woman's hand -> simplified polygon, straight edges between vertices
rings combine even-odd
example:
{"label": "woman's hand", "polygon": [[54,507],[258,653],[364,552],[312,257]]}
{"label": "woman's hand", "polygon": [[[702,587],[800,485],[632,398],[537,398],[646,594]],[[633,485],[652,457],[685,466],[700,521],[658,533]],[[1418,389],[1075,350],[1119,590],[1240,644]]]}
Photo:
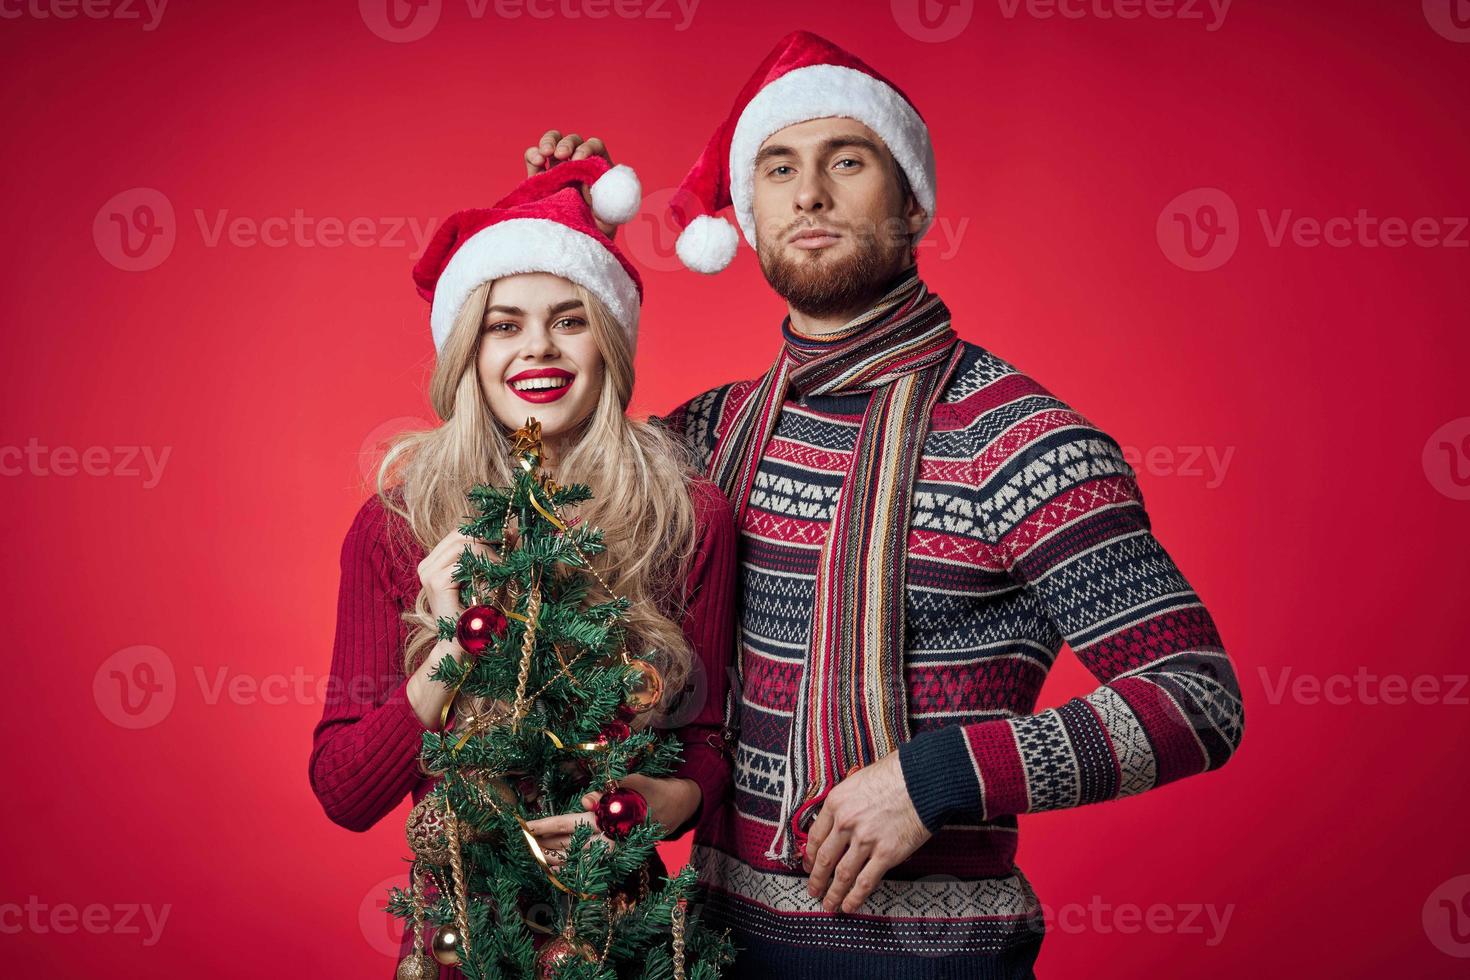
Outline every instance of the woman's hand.
{"label": "woman's hand", "polygon": [[445,536],[418,565],[418,574],[422,585],[426,589],[431,612],[436,617],[446,617],[455,621],[464,610],[459,598],[459,586],[454,580],[455,568],[466,544],[477,556],[486,557],[492,553],[490,545],[462,534],[456,529]]}
{"label": "woman's hand", "polygon": [[[632,773],[621,781],[620,785],[638,792],[647,800],[650,816],[668,831],[679,827],[692,816],[700,804],[702,795],[698,785],[692,780],[675,777],[651,777]],[[580,802],[585,812],[546,817],[526,822],[528,827],[539,843],[553,868],[560,868],[573,830],[580,824],[586,823],[595,827],[594,811],[602,795],[599,790],[584,794]],[[594,835],[606,839],[605,835],[598,833]]]}

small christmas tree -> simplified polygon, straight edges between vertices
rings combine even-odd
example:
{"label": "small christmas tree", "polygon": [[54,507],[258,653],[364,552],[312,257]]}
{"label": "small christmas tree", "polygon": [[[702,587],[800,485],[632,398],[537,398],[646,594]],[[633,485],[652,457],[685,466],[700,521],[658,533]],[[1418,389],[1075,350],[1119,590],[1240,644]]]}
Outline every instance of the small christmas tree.
{"label": "small christmas tree", "polygon": [[[647,726],[634,731],[629,723],[658,704],[664,684],[647,651],[629,651],[624,621],[628,600],[612,595],[588,559],[605,551],[601,531],[564,518],[564,509],[593,497],[586,485],[559,486],[541,471],[540,425],[533,419],[513,436],[514,487],[474,486],[468,495],[479,516],[460,528],[463,534],[497,545],[498,557],[479,557],[466,547],[456,571],[466,610],[457,622],[440,619],[441,638],[458,637],[466,658],[443,657],[432,678],[486,706],[479,714],[457,716],[452,730],[425,733],[421,757],[425,769],[443,776],[410,813],[406,832],[413,855],[410,889],[393,889],[388,910],[413,924],[414,949],[399,965],[398,978],[438,977],[438,963],[457,964],[467,979],[512,978],[571,980],[714,980],[734,956],[728,937],[703,928],[685,909],[697,876],[693,866],[653,882],[648,866],[663,832],[637,791],[616,785],[627,774],[668,775],[680,761],[678,741]],[[552,869],[525,821],[583,810],[580,799],[589,791],[600,790],[596,826],[612,843],[582,824],[571,836],[561,868]],[[593,601],[592,582],[602,585],[600,601]]]}

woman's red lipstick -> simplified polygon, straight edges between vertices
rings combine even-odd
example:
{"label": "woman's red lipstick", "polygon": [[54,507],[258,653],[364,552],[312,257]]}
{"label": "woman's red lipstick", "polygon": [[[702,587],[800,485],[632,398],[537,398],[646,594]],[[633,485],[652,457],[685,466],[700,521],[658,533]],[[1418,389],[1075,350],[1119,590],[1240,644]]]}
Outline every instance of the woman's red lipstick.
{"label": "woman's red lipstick", "polygon": [[[544,368],[523,371],[507,379],[506,385],[519,397],[526,401],[538,404],[550,403],[560,399],[568,393],[576,377],[573,373],[559,368]],[[566,382],[557,386],[518,389],[516,383],[531,381],[539,379],[550,379]]]}

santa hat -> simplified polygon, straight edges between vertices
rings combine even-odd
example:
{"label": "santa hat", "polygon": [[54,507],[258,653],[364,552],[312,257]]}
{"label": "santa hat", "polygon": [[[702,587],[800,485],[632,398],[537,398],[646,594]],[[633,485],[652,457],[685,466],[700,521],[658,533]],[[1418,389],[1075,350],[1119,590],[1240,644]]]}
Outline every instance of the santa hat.
{"label": "santa hat", "polygon": [[[637,270],[596,226],[594,217],[610,224],[624,224],[638,212],[642,191],[635,173],[625,165],[612,166],[602,157],[593,156],[564,162],[528,178],[490,208],[465,210],[454,214],[441,224],[412,272],[419,294],[431,302],[430,326],[436,349],[440,351],[466,299],[481,284],[504,276],[534,272],[552,273],[582,286],[599,298],[626,332],[631,346],[635,341],[643,287]],[[592,203],[590,209],[580,189],[590,185]]]}
{"label": "santa hat", "polygon": [[732,261],[739,242],[734,228],[716,213],[731,203],[746,241],[754,248],[756,243],[752,201],[755,157],[767,137],[788,126],[818,118],[845,117],[860,121],[880,136],[907,177],[913,192],[928,216],[913,241],[917,243],[932,222],[935,204],[935,161],[926,123],[902,91],[858,58],[829,41],[808,31],[796,31],[784,37],[764,60],[741,91],[730,114],[718,128],[670,203],[671,217],[681,231],[676,243],[677,254],[688,268],[705,273],[718,273]]}

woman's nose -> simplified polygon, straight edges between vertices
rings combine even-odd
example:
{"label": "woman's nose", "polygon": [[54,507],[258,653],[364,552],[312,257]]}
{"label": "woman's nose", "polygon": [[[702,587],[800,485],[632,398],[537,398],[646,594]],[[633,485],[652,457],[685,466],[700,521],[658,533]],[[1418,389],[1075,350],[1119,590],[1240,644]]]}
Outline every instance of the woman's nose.
{"label": "woman's nose", "polygon": [[522,356],[539,359],[552,358],[559,356],[554,337],[548,329],[538,327],[526,330],[524,334],[525,341],[522,352]]}

